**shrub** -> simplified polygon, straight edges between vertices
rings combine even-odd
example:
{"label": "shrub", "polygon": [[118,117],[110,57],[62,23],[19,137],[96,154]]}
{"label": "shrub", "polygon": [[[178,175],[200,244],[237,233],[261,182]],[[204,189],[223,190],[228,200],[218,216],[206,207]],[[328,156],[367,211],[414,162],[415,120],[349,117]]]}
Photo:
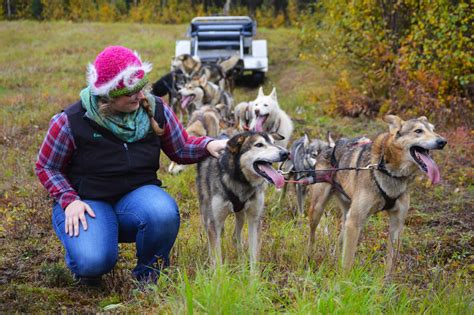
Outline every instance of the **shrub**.
{"label": "shrub", "polygon": [[[373,100],[385,105],[379,107],[379,111],[388,112],[405,111],[413,115],[424,114],[437,121],[468,124],[473,119],[473,67],[474,59],[471,54],[474,48],[469,32],[473,14],[464,1],[454,3],[445,0],[429,1],[414,1],[408,0],[379,2],[375,0],[346,2],[341,0],[323,0],[314,8],[315,14],[307,14],[303,19],[300,41],[304,57],[327,64],[333,62],[336,56],[344,55],[353,69],[350,91],[345,95],[340,90],[336,101],[339,112],[346,112],[347,104],[355,98],[368,103],[361,107],[370,108]],[[357,115],[361,110],[348,112]],[[327,33],[331,34],[331,38],[323,37]],[[323,58],[318,54],[323,51]]]}

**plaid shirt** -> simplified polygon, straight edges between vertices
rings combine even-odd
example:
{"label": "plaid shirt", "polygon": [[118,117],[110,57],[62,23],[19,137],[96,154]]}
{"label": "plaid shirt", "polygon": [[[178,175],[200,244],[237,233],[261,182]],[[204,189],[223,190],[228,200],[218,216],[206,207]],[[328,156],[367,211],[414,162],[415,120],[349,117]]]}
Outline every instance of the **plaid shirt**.
{"label": "plaid shirt", "polygon": [[[72,201],[80,199],[77,193],[72,187],[65,175],[66,168],[71,159],[73,153],[76,148],[67,115],[63,112],[56,115],[51,119],[48,131],[40,149],[35,166],[35,172],[41,183],[48,191],[51,197],[55,199],[61,206],[64,210]],[[164,133],[161,137],[161,148],[166,155],[172,160],[181,164],[189,164],[197,162],[210,155],[205,146],[214,139],[207,137],[199,137],[189,136],[171,109],[164,103],[164,114],[166,122],[164,129]]]}

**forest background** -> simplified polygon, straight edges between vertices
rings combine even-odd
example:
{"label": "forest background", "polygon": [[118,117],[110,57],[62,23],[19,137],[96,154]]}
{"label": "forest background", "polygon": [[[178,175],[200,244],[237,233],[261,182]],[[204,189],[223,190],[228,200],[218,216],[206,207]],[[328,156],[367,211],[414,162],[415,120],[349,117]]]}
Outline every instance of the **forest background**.
{"label": "forest background", "polygon": [[4,0],[0,12],[0,17],[4,19],[68,20],[78,22],[90,21],[107,22],[128,22],[174,24],[187,23],[195,16],[226,14],[235,15],[249,15],[255,18],[260,26],[272,28],[283,27],[298,27],[301,31],[299,35],[300,57],[314,59],[329,64],[341,56],[346,56],[358,74],[358,80],[347,80],[348,73],[341,73],[338,90],[326,112],[354,116],[364,113],[369,115],[394,111],[403,111],[410,115],[430,112],[433,119],[444,123],[465,124],[473,121],[474,70],[474,44],[472,28],[474,17],[472,6],[467,1],[447,0],[363,0],[359,1],[331,0],[312,1],[304,0],[251,0],[247,1],[215,0],[99,0],[95,1],[79,0]]}

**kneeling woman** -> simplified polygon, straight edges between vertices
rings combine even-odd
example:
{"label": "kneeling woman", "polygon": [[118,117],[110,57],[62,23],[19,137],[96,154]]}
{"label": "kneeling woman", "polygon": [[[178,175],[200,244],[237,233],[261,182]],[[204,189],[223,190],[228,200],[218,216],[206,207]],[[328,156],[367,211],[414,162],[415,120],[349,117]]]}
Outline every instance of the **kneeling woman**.
{"label": "kneeling woman", "polygon": [[103,50],[89,66],[87,75],[88,87],[81,91],[80,100],[52,118],[49,129],[40,150],[36,164],[36,174],[55,202],[53,208],[53,227],[65,249],[66,263],[76,277],[86,283],[95,283],[117,263],[119,242],[135,242],[138,262],[132,274],[139,280],[156,280],[161,264],[169,265],[169,254],[177,235],[179,227],[179,213],[175,200],[162,189],[156,174],[159,167],[159,159],[161,150],[172,160],[181,164],[195,163],[210,155],[217,156],[225,145],[225,141],[204,137],[189,137],[170,108],[159,99],[143,90],[148,81],[147,75],[152,65],[142,62],[136,53],[127,48],[119,46],[111,46]]}

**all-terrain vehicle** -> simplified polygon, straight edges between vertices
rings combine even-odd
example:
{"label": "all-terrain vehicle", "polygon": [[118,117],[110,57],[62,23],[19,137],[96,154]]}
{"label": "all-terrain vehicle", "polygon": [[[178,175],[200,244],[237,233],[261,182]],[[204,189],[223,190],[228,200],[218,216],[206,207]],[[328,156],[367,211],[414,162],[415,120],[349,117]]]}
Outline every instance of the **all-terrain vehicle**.
{"label": "all-terrain vehicle", "polygon": [[236,75],[241,78],[245,75],[251,75],[251,80],[254,84],[258,85],[262,84],[266,73],[268,69],[267,44],[266,40],[255,40],[256,30],[256,22],[247,16],[218,16],[214,17],[197,17],[192,20],[187,32],[189,39],[183,40],[178,40],[176,43],[175,56],[186,54],[199,57],[203,63],[214,63],[238,54],[240,58],[237,68]]}

